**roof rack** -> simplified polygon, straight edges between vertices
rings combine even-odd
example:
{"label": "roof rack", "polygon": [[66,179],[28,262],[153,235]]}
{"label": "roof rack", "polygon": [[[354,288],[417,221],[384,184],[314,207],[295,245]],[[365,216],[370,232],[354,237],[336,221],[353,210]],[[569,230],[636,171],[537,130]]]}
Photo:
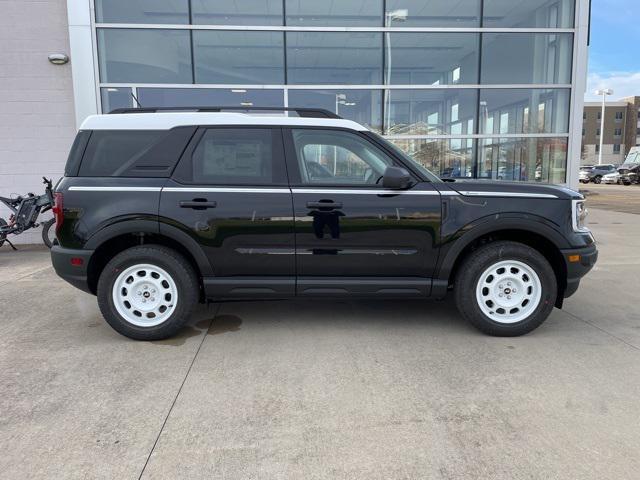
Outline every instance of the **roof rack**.
{"label": "roof rack", "polygon": [[341,119],[343,118],[327,109],[311,108],[277,107],[256,107],[234,106],[204,106],[200,107],[147,107],[125,108],[118,108],[109,112],[109,114],[142,113],[154,113],[167,111],[208,112],[237,111],[284,111],[282,112],[292,111],[297,113],[299,117],[318,118]]}

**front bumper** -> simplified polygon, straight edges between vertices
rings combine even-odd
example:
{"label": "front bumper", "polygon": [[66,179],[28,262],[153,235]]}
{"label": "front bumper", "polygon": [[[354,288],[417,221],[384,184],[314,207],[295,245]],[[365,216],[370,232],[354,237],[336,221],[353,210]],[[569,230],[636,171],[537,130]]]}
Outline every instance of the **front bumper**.
{"label": "front bumper", "polygon": [[60,277],[75,287],[88,293],[92,293],[88,283],[88,277],[87,272],[90,259],[94,251],[90,250],[67,249],[55,244],[51,249],[51,258],[54,269]]}
{"label": "front bumper", "polygon": [[567,274],[567,282],[563,298],[567,298],[574,294],[578,288],[581,280],[593,267],[597,261],[598,257],[598,251],[594,243],[594,245],[577,249],[565,249],[561,250],[565,262]]}

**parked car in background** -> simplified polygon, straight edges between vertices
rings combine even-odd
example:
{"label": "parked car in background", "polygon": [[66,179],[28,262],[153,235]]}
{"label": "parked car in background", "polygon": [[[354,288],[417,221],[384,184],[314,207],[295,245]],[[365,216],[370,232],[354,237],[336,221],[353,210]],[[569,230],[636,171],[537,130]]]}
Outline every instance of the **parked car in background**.
{"label": "parked car in background", "polygon": [[579,172],[579,179],[580,183],[589,183],[589,172],[593,169],[593,165],[584,165],[586,166],[581,166]]}
{"label": "parked car in background", "polygon": [[579,175],[579,181],[584,184],[591,182],[598,184],[600,184],[604,175],[611,173],[616,171],[616,166],[612,164],[604,164],[602,165],[598,165],[591,167],[581,167]]}
{"label": "parked car in background", "polygon": [[629,185],[633,183],[640,183],[639,173],[640,175],[640,147],[632,147],[629,152],[623,164],[618,168],[618,172],[620,175],[620,184]]}
{"label": "parked car in background", "polygon": [[629,168],[620,168],[619,173],[620,171],[620,184],[628,185],[640,183],[640,165],[636,165]]}
{"label": "parked car in background", "polygon": [[603,176],[602,179],[602,183],[607,184],[619,184],[621,183],[620,179],[620,175],[619,171],[614,171],[616,172],[609,173]]}

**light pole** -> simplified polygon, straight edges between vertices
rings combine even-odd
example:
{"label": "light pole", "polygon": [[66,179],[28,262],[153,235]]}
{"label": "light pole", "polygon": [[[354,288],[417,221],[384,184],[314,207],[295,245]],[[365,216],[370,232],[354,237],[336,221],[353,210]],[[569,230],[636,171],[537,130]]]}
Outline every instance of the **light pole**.
{"label": "light pole", "polygon": [[605,113],[605,106],[606,96],[614,94],[612,89],[600,89],[595,92],[596,95],[601,95],[602,97],[601,117],[600,130],[599,152],[598,159],[598,165],[602,165],[603,136],[604,138]]}

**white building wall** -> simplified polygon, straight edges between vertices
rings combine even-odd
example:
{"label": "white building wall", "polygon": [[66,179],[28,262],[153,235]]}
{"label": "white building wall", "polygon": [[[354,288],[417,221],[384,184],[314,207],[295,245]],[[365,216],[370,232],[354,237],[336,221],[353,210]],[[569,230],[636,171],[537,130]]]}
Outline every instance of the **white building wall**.
{"label": "white building wall", "polygon": [[[60,66],[51,64],[47,58],[50,53],[69,53],[67,13],[65,0],[3,0],[0,4],[0,108],[0,195],[23,194],[30,191],[38,194],[43,193],[42,176],[53,177],[55,181],[62,175],[67,155],[75,134],[74,106],[70,64]],[[41,243],[40,231],[29,231],[10,239],[16,243]],[[0,204],[0,217],[7,218],[10,211]]]}

